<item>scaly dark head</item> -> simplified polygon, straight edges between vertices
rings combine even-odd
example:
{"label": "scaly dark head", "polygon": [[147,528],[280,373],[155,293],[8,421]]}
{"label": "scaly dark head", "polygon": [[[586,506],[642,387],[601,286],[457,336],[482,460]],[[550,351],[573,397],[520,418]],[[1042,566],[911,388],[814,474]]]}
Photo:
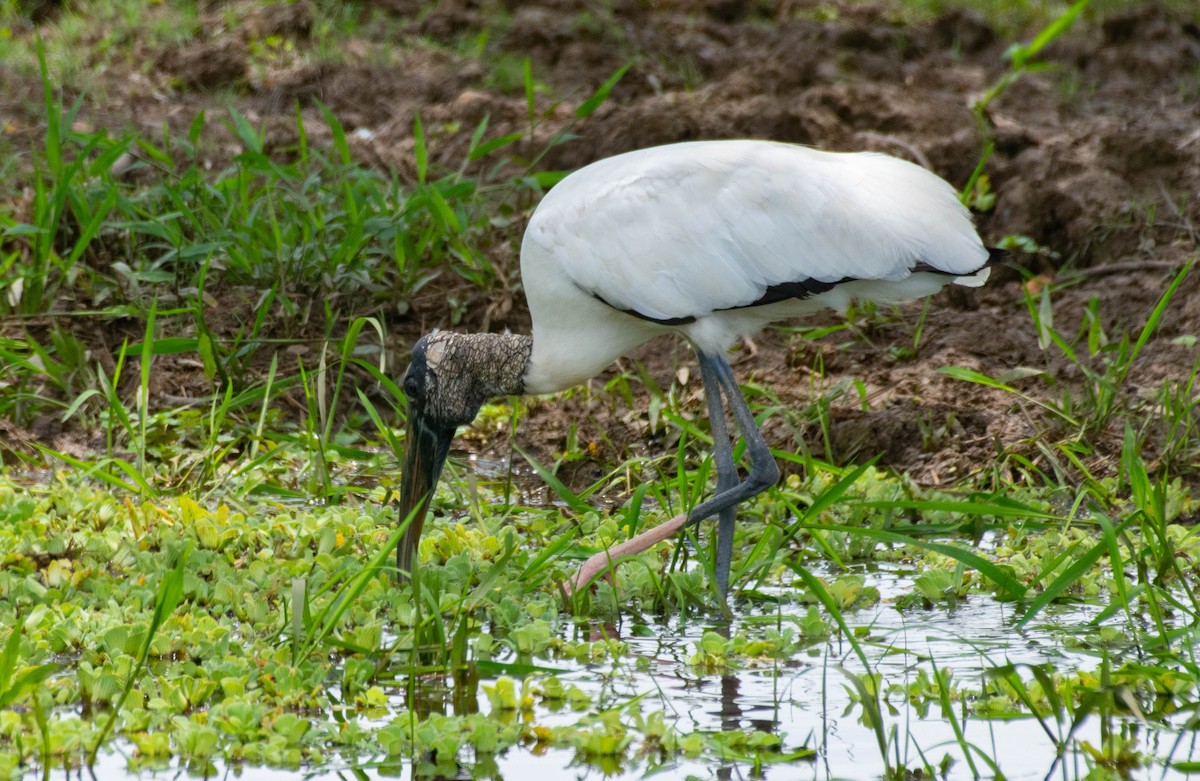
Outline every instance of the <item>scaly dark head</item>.
{"label": "scaly dark head", "polygon": [[399,569],[409,574],[421,535],[430,497],[435,489],[457,427],[471,423],[484,401],[495,395],[520,392],[520,378],[529,354],[528,338],[505,335],[434,332],[421,338],[413,347],[403,386],[409,402],[407,436],[408,448],[403,470],[399,509],[401,522],[413,515],[405,534],[398,546],[397,561]]}

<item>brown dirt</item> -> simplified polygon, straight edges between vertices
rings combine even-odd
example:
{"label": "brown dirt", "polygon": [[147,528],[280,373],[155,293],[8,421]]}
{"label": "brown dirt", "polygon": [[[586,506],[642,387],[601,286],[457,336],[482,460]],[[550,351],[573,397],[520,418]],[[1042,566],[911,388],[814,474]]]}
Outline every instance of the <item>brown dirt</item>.
{"label": "brown dirt", "polygon": [[[201,107],[217,111],[231,90],[241,110],[271,131],[271,147],[282,151],[295,141],[294,110],[299,103],[313,143],[329,139],[316,101],[326,103],[344,124],[359,159],[414,178],[412,120],[418,110],[430,132],[434,162],[457,169],[477,122],[489,116],[491,134],[527,130],[525,99],[519,88],[499,89],[490,78],[498,61],[531,58],[544,115],[528,148],[537,148],[568,128],[580,138],[551,148],[541,165],[565,169],[626,150],[689,139],[748,137],[777,139],[837,150],[872,149],[918,160],[961,187],[975,168],[984,142],[969,106],[1007,70],[1002,54],[1010,42],[972,11],[956,10],[913,22],[887,3],[694,0],[674,4],[615,0],[609,13],[584,0],[527,3],[450,0],[433,4],[394,0],[361,7],[363,37],[342,47],[346,63],[306,63],[303,57],[256,62],[251,43],[268,35],[288,40],[298,53],[314,50],[314,9],[308,4],[234,4],[230,9],[215,5],[188,46],[144,53],[131,70],[105,76],[104,101],[88,105],[87,121],[160,133],[163,122],[181,134]],[[1194,20],[1147,2],[1101,19],[1084,19],[1041,58],[1054,67],[1022,77],[988,112],[996,146],[987,168],[996,197],[994,208],[977,216],[985,241],[1022,233],[1055,254],[1018,257],[1021,266],[1054,277],[1065,267],[1085,270],[1077,284],[1055,294],[1057,325],[1074,335],[1092,298],[1109,333],[1140,328],[1177,266],[1194,257],[1200,216],[1200,29]],[[1076,367],[1038,346],[1015,270],[1001,270],[985,290],[936,297],[916,358],[897,358],[889,349],[910,346],[919,308],[904,309],[907,322],[885,320],[857,339],[839,333],[814,344],[774,332],[757,340],[758,356],[738,362],[741,378],[770,387],[795,415],[775,417],[767,427],[771,442],[826,453],[819,430],[805,414],[816,395],[861,379],[867,404],[852,390],[831,405],[829,455],[841,459],[875,456],[927,483],[946,483],[986,465],[1004,448],[1028,450],[1048,422],[1007,395],[943,377],[935,369],[956,364],[997,377],[1018,366],[1045,368],[1054,383],[1077,382]],[[533,403],[520,440],[549,459],[573,432],[593,455],[567,467],[573,483],[586,483],[606,463],[631,451],[660,452],[671,444],[650,430],[642,393],[637,408],[587,397]],[[1172,338],[1200,333],[1200,274],[1192,274],[1132,378],[1128,392],[1145,397],[1162,381],[1185,376],[1195,356]],[[40,136],[37,86],[0,72],[6,86],[0,104],[13,143]],[[680,345],[664,341],[636,353],[660,385],[669,387],[690,357]],[[448,320],[443,289],[417,302],[399,341]],[[635,62],[606,104],[586,123],[573,120],[573,109],[617,68]],[[516,307],[471,305],[473,314],[488,310],[488,327],[521,329],[527,318],[518,298]],[[208,123],[214,157],[238,151],[218,122]],[[681,393],[686,411],[703,414],[695,368]],[[486,27],[490,30],[485,60],[459,54]],[[495,249],[515,269],[519,224]],[[1055,397],[1061,392],[1044,379],[1019,383],[1034,396]],[[1102,472],[1112,467],[1113,447],[1103,447],[1090,458]]]}

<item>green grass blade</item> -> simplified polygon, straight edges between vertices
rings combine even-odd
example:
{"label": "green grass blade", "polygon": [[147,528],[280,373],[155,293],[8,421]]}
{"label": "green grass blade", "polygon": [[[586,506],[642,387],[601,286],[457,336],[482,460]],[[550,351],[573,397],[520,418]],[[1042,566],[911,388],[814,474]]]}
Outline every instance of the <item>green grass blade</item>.
{"label": "green grass blade", "polygon": [[543,569],[550,560],[556,557],[570,547],[579,532],[578,524],[565,524],[556,531],[553,542],[543,548],[521,573],[521,581],[532,585],[537,576],[541,574]]}
{"label": "green grass blade", "polygon": [[81,257],[109,217],[117,201],[118,192],[114,189],[109,191],[101,206],[92,213],[89,220],[74,243],[72,250],[65,262],[68,267],[73,266]]}
{"label": "green grass blade", "polygon": [[414,137],[414,158],[417,174],[417,181],[423,185],[426,181],[428,159],[427,154],[426,140],[419,112],[414,115],[413,129]]}
{"label": "green grass blade", "polygon": [[114,458],[110,460],[124,465],[139,481],[133,484],[127,483],[104,469],[101,463],[89,463],[59,451],[44,446],[37,443],[32,443],[43,455],[60,460],[85,472],[87,476],[101,481],[113,487],[135,494],[144,493],[149,495],[153,493],[149,486],[131,465],[121,462]]}
{"label": "green grass blade", "polygon": [[[1082,555],[1074,556],[1074,563],[1065,570],[1052,582],[1031,602],[1024,615],[1015,625],[1014,629],[1021,629],[1036,617],[1040,611],[1078,581],[1109,548],[1109,540],[1102,539],[1086,550]],[[1131,521],[1127,520],[1113,530],[1116,534],[1125,528]]]}
{"label": "green grass blade", "polygon": [[1069,9],[1051,22],[1027,45],[1022,47],[1014,54],[1013,61],[1015,67],[1024,67],[1048,45],[1060,36],[1068,29],[1083,10],[1090,4],[1091,0],[1078,0]]}
{"label": "green grass blade", "polygon": [[1119,378],[1118,383],[1123,380],[1129,369],[1147,342],[1156,330],[1169,304],[1179,287],[1195,265],[1196,260],[1192,260],[1177,273],[1169,286],[1160,298],[1142,329],[1122,373]]}
{"label": "green grass blade", "polygon": [[582,515],[595,509],[573,492],[552,472],[546,468],[529,453],[519,446],[514,446],[515,450],[527,461],[539,476],[570,509],[577,514]]}
{"label": "green grass blade", "polygon": [[354,162],[350,151],[343,125],[332,111],[322,102],[316,101],[327,126],[330,130],[335,150],[337,151],[341,165],[348,166]]}
{"label": "green grass blade", "polygon": [[[787,561],[787,566],[804,582],[806,587],[815,595],[839,627],[843,637],[863,665],[865,675],[869,675],[872,669],[867,656],[852,630],[847,625],[836,601],[820,581],[797,562]],[[882,710],[879,703],[878,686],[868,687],[860,677],[845,671],[847,676],[860,694],[860,701],[866,710],[864,714],[875,735],[881,757],[886,760],[887,744],[883,729]]]}
{"label": "green grass blade", "polygon": [[939,500],[903,500],[899,501],[881,500],[856,501],[855,506],[878,509],[899,509],[916,510],[924,512],[944,512],[968,515],[1025,518],[1053,521],[1063,521],[1062,515],[1043,511],[1003,497],[996,497],[989,502]]}
{"label": "green grass blade", "polygon": [[1061,420],[1072,428],[1077,428],[1081,424],[1060,410],[1019,391],[1015,388],[981,373],[961,367],[940,367],[939,372],[954,379],[970,382],[1010,393],[1045,410]]}
{"label": "green grass blade", "polygon": [[785,544],[806,527],[807,518],[816,517],[842,499],[848,491],[874,464],[879,459],[876,457],[845,474],[834,484],[818,495],[800,517],[788,527],[780,544]]}
{"label": "green grass blade", "polygon": [[514,132],[490,140],[472,148],[468,154],[468,159],[474,161],[478,160],[487,156],[493,152],[504,147],[512,144],[524,138],[525,134],[521,132]]}
{"label": "green grass blade", "polygon": [[140,379],[137,404],[138,410],[138,435],[137,440],[138,470],[144,474],[146,467],[146,427],[149,414],[149,379],[153,356],[152,347],[155,335],[156,302],[152,302],[146,321],[144,339],[141,350],[140,369]]}
{"label": "green grass blade", "polygon": [[583,119],[594,113],[607,99],[613,89],[633,64],[631,61],[622,66],[615,72],[590,96],[575,110],[576,119]]}
{"label": "green grass blade", "polygon": [[0,696],[7,692],[15,669],[20,650],[20,643],[23,630],[23,623],[18,617],[13,626],[0,657]]}
{"label": "green grass blade", "polygon": [[155,607],[144,643],[139,653],[134,672],[129,675],[119,700],[114,706],[88,753],[88,766],[93,765],[100,747],[103,743],[121,712],[125,702],[140,676],[140,671],[144,668],[155,637],[162,625],[175,610],[182,598],[184,586],[184,571],[191,551],[190,546],[185,548],[179,556],[173,569],[165,576],[156,596]]}
{"label": "green grass blade", "polygon": [[[59,670],[59,665],[54,663],[46,663],[26,670],[16,677],[7,690],[0,689],[0,707],[6,707],[11,706],[27,694],[35,694],[40,689],[42,684]],[[33,701],[37,702],[36,695]]]}
{"label": "green grass blade", "polygon": [[404,448],[389,426],[384,423],[373,404],[361,389],[356,389],[360,402],[375,425],[377,430],[384,439],[392,452],[398,459],[404,455]]}
{"label": "green grass blade", "polygon": [[1024,598],[1026,589],[1009,571],[972,552],[947,543],[933,542],[887,530],[829,524],[811,524],[809,528],[827,531],[834,531],[849,535],[859,535],[894,544],[910,545],[932,551],[953,559],[975,569],[999,587],[1002,599],[1017,600]]}
{"label": "green grass blade", "polygon": [[49,76],[44,42],[40,33],[35,35],[35,45],[43,92],[43,104],[46,110],[47,127],[45,144],[43,149],[49,171],[52,177],[59,178],[62,172],[62,155],[61,108],[54,94],[53,82]]}
{"label": "green grass blade", "polygon": [[980,778],[981,776],[975,764],[962,727],[954,710],[950,695],[949,676],[943,673],[938,666],[935,658],[931,658],[932,677],[936,684],[943,718],[950,723],[953,733],[974,778]]}
{"label": "green grass blade", "polygon": [[417,513],[423,510],[423,506],[418,506],[403,520],[362,569],[353,577],[339,588],[332,600],[314,620],[317,630],[312,633],[301,657],[310,656],[336,627],[346,612],[375,576],[384,569]]}

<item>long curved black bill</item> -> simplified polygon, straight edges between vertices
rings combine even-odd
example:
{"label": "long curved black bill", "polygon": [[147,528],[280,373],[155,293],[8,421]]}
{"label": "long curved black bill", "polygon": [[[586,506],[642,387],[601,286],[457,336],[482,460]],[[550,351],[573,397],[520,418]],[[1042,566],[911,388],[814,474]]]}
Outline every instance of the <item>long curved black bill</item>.
{"label": "long curved black bill", "polygon": [[401,523],[408,521],[408,526],[397,547],[397,562],[401,579],[410,576],[428,507],[429,500],[435,488],[446,459],[454,432],[453,428],[447,429],[431,424],[421,413],[410,413],[407,431],[408,448],[402,473],[399,509],[399,519]]}

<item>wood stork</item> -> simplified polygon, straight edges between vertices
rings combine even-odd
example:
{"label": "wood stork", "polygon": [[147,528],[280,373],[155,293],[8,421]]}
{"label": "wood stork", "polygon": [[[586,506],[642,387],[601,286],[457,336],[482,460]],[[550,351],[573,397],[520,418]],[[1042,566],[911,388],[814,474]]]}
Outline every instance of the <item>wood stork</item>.
{"label": "wood stork", "polygon": [[[429,502],[457,427],[471,422],[485,400],[496,396],[551,393],[581,383],[636,346],[661,334],[680,333],[696,351],[706,396],[718,476],[715,494],[689,512],[684,527],[718,515],[716,577],[721,594],[727,592],[736,505],[773,485],[780,474],[724,355],[735,340],[773,322],[831,307],[842,311],[854,299],[896,304],[932,294],[949,282],[977,287],[987,281],[989,255],[952,186],[928,170],[897,158],[875,153],[831,153],[783,143],[735,140],[681,143],[636,151],[600,160],[566,177],[545,196],[529,221],[521,249],[521,275],[532,319],[532,335],[429,333],[415,343],[403,386],[409,400],[408,447],[401,487],[400,518],[413,518],[397,552],[399,569],[409,572]],[[738,478],[722,398],[745,442],[751,465],[745,480]]]}

